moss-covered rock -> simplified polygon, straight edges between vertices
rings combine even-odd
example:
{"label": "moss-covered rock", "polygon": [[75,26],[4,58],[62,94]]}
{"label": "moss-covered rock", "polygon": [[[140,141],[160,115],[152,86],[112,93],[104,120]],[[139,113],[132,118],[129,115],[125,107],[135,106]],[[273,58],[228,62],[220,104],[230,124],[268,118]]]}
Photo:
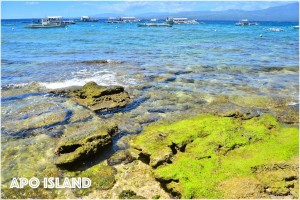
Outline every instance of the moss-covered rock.
{"label": "moss-covered rock", "polygon": [[89,82],[82,87],[64,90],[60,90],[52,91],[51,93],[59,94],[68,96],[75,101],[89,108],[94,111],[108,111],[114,109],[123,107],[130,103],[130,98],[127,92],[125,92],[123,87],[122,86],[118,86],[106,87],[97,85],[95,82]]}
{"label": "moss-covered rock", "polygon": [[56,166],[64,166],[68,167],[68,166],[76,164],[76,162],[83,160],[90,156],[99,152],[106,146],[111,143],[111,135],[117,131],[117,127],[112,125],[110,126],[104,125],[98,120],[94,120],[88,122],[80,123],[76,123],[67,127],[64,134],[65,136],[59,142],[56,148],[55,152],[57,155],[55,162]]}
{"label": "moss-covered rock", "polygon": [[[183,198],[254,198],[268,194],[263,189],[264,184],[253,172],[253,167],[261,165],[290,160],[294,156],[298,156],[298,127],[288,127],[280,125],[275,118],[267,114],[247,120],[242,120],[238,118],[213,116],[208,114],[203,114],[191,118],[170,124],[159,124],[146,127],[144,132],[131,142],[131,146],[140,152],[140,158],[144,157],[148,158],[150,164],[153,168],[154,176],[164,185],[165,189],[175,196]],[[243,188],[245,182],[248,182],[249,191],[242,192],[242,190],[236,193],[232,192],[224,192],[225,187],[227,191],[234,190],[228,186],[236,185],[236,187]],[[274,188],[280,188],[282,191],[273,194],[284,194],[286,186],[279,186],[271,179],[269,180],[275,184]],[[296,170],[291,173],[297,176]],[[236,179],[238,182],[231,181]]]}
{"label": "moss-covered rock", "polygon": [[92,192],[98,190],[107,190],[111,188],[112,188],[115,183],[115,175],[117,172],[115,168],[101,164],[98,164],[94,166],[87,169],[83,171],[70,172],[66,172],[66,175],[80,177],[85,177],[91,179],[91,187],[87,188],[76,188],[72,190],[75,195],[75,196],[79,197],[86,196]]}

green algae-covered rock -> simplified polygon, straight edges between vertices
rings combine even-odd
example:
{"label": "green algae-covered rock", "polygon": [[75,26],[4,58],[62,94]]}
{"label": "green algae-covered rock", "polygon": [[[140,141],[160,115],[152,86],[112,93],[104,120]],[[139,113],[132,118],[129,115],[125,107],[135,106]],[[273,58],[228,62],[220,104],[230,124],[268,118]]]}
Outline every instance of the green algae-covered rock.
{"label": "green algae-covered rock", "polygon": [[[159,124],[146,127],[144,132],[131,142],[131,146],[139,151],[140,157],[148,157],[150,165],[153,167],[154,175],[173,196],[184,198],[258,198],[268,194],[265,190],[265,181],[252,171],[255,167],[263,165],[271,165],[283,161],[289,161],[293,157],[298,155],[298,127],[280,125],[274,117],[266,114],[260,117],[254,117],[248,120],[242,120],[238,118],[213,116],[208,114],[203,114],[191,118],[170,124]],[[283,184],[274,184],[279,181],[270,179],[274,186],[270,186],[270,190],[277,190],[271,194],[278,195],[286,195],[293,192],[290,182],[287,186]],[[298,187],[298,174],[294,171],[290,171],[296,178],[293,179],[295,182],[293,187]],[[241,188],[246,187],[245,182],[249,183],[249,190],[243,193]],[[232,187],[234,185],[238,188],[236,189]],[[293,163],[297,166],[297,161]],[[237,190],[241,191],[234,193]]]}
{"label": "green algae-covered rock", "polygon": [[113,187],[115,183],[115,176],[117,172],[118,171],[114,168],[110,166],[106,166],[102,164],[97,164],[83,171],[70,172],[66,172],[66,175],[70,176],[81,177],[85,177],[91,179],[91,186],[88,188],[83,188],[85,189],[80,188],[72,189],[73,193],[78,197],[85,196],[96,190],[107,190]]}
{"label": "green algae-covered rock", "polygon": [[109,125],[103,125],[98,119],[93,121],[86,122],[80,123],[76,123],[67,127],[64,132],[65,137],[62,137],[57,146],[55,152],[58,155],[54,163],[58,166],[65,166],[76,165],[76,162],[80,161],[90,156],[99,152],[106,146],[111,143],[111,136],[117,131],[117,127],[113,125],[107,126]]}
{"label": "green algae-covered rock", "polygon": [[116,86],[106,87],[97,85],[95,82],[88,82],[88,83],[83,86],[83,87],[64,90],[60,90],[52,91],[51,93],[66,95],[78,103],[87,107],[94,111],[107,111],[118,108],[121,108],[125,106],[130,103],[130,98],[127,92],[125,92],[123,87],[121,86]]}

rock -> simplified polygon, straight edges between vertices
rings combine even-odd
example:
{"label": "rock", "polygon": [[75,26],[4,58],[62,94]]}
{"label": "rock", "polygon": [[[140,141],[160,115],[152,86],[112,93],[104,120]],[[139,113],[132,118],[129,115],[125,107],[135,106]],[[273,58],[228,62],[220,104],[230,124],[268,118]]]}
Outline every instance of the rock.
{"label": "rock", "polygon": [[80,104],[85,106],[89,108],[94,111],[109,111],[113,109],[125,107],[126,105],[130,103],[130,98],[127,92],[125,92],[123,86],[118,86],[106,87],[97,85],[95,82],[89,82],[82,87],[78,88],[72,88],[64,90],[59,90],[51,91],[50,93],[65,95],[69,97]]}
{"label": "rock", "polygon": [[126,150],[122,150],[116,153],[107,160],[107,164],[110,166],[111,166],[123,163],[126,164],[132,162],[134,160],[129,151]]}
{"label": "rock", "polygon": [[259,116],[261,112],[259,109],[249,108],[242,107],[235,104],[229,102],[223,103],[216,103],[214,102],[204,107],[203,110],[204,112],[213,114],[224,117],[229,117],[240,118],[244,120],[254,118],[252,117],[257,117]]}
{"label": "rock", "polygon": [[298,124],[299,122],[299,111],[298,109],[294,109],[290,106],[286,106],[284,107],[275,109],[277,110],[272,111],[278,120],[284,123],[291,124]]}
{"label": "rock", "polygon": [[115,176],[117,172],[117,170],[113,167],[99,164],[80,172],[75,172],[75,174],[71,172],[67,172],[67,175],[71,177],[71,176],[80,177],[86,177],[90,179],[91,179],[92,183],[91,187],[83,189],[81,188],[77,188],[73,189],[73,191],[77,197],[80,197],[85,196],[95,191],[96,190],[102,190],[102,191],[110,189],[113,187],[116,181]]}
{"label": "rock", "polygon": [[222,191],[226,196],[227,198],[232,199],[255,199],[266,198],[268,197],[264,195],[264,191],[263,186],[259,181],[254,178],[234,178],[226,181],[225,181],[219,185]]}
{"label": "rock", "polygon": [[16,107],[13,111],[9,111],[8,114],[2,114],[3,119],[2,124],[1,131],[9,137],[24,138],[22,137],[34,136],[33,131],[37,129],[45,130],[46,129],[56,127],[63,124],[67,122],[70,116],[71,112],[60,104],[56,104],[51,102],[51,103],[34,104],[33,106],[26,106],[19,109]]}
{"label": "rock", "polygon": [[123,62],[111,60],[86,60],[88,61],[83,61],[80,63],[89,64],[119,64],[123,63]]}
{"label": "rock", "polygon": [[72,165],[89,157],[90,156],[95,154],[102,150],[105,147],[111,143],[111,135],[115,133],[118,127],[114,126],[105,126],[98,122],[98,120],[91,121],[82,123],[76,123],[66,128],[64,135],[67,136],[62,138],[56,148],[55,152],[57,156],[55,160],[55,165],[60,166],[67,167]]}
{"label": "rock", "polygon": [[[185,198],[189,199],[196,198],[257,198],[267,194],[264,191],[269,183],[268,181],[273,179],[268,177],[263,178],[253,174],[252,167],[263,164],[267,166],[271,163],[284,160],[289,161],[293,155],[298,157],[298,132],[299,130],[297,126],[283,126],[273,116],[266,114],[246,120],[241,120],[240,118],[219,116],[208,114],[202,114],[183,120],[170,123],[163,122],[144,127],[144,131],[130,142],[131,147],[140,152],[140,160],[152,167],[153,175],[162,185],[165,189],[175,197]],[[297,193],[292,188],[298,184],[298,176],[295,172],[299,169],[295,167],[296,171],[289,168],[279,174],[274,172],[269,175],[275,177],[270,189],[274,191],[273,195],[288,195],[288,192],[293,193]],[[229,193],[224,193],[224,186],[233,190],[235,186],[240,190]],[[264,171],[261,176],[268,174],[268,171]],[[240,182],[235,182],[235,178]]]}
{"label": "rock", "polygon": [[137,195],[134,191],[130,190],[124,190],[119,194],[119,198],[122,199],[145,199],[145,197]]}
{"label": "rock", "polygon": [[298,176],[299,168],[299,160],[296,158],[289,162],[281,162],[269,164],[262,165],[251,168],[253,172],[257,178],[261,183],[263,185],[267,187],[266,192],[270,195],[281,197],[287,196],[292,194],[294,198],[298,198],[298,194],[292,192],[293,188],[295,188],[295,185],[299,185],[299,174]]}

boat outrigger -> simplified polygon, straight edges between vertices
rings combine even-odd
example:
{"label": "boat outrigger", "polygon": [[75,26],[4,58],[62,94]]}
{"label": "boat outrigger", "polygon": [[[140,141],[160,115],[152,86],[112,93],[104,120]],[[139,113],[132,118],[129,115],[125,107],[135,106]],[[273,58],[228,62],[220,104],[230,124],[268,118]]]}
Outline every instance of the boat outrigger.
{"label": "boat outrigger", "polygon": [[139,27],[172,27],[172,25],[165,23],[142,23],[137,25]]}
{"label": "boat outrigger", "polygon": [[25,28],[63,28],[67,26],[67,23],[64,23],[61,21],[62,17],[60,16],[49,16],[40,20],[39,21],[39,22],[25,26]]}

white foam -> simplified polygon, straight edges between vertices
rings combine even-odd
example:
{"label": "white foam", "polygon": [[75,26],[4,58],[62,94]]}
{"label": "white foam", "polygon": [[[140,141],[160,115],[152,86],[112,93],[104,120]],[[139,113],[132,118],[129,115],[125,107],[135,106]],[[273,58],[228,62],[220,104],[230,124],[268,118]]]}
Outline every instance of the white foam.
{"label": "white foam", "polygon": [[82,86],[91,81],[93,81],[97,83],[99,85],[107,86],[110,85],[118,85],[118,83],[116,80],[114,75],[112,74],[103,74],[105,75],[95,77],[85,78],[75,78],[67,80],[60,81],[54,82],[40,82],[39,84],[49,89],[53,89],[64,88],[74,86]]}

